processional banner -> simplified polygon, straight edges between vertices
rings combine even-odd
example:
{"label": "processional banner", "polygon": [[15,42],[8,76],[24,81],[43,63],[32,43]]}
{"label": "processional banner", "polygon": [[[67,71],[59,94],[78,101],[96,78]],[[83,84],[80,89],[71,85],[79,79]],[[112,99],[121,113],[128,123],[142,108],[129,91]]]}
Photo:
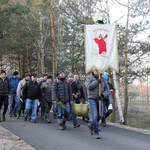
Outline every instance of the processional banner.
{"label": "processional banner", "polygon": [[106,25],[85,25],[85,53],[86,73],[88,73],[93,67],[98,69],[101,72],[103,72],[109,68],[111,68],[117,72],[118,72],[119,69],[118,64],[118,57],[117,42],[116,25],[104,24]]}

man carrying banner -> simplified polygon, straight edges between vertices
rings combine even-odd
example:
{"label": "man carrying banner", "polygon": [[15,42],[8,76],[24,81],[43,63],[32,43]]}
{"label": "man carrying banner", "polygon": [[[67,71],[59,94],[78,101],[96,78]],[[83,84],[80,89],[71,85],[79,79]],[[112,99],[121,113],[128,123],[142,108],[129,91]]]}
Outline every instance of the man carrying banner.
{"label": "man carrying banner", "polygon": [[[97,69],[94,68],[92,72],[92,75],[87,76],[86,81],[86,85],[88,94],[88,98],[90,106],[92,113],[92,120],[91,124],[88,124],[88,128],[90,129],[91,136],[92,135],[94,134],[96,139],[100,139],[99,134],[98,124],[100,116],[99,113],[100,113],[99,111],[99,107],[101,107],[97,105],[99,105],[99,100],[101,100],[105,98],[108,94],[110,92],[107,84],[105,79],[101,78],[102,79],[99,79],[100,73]],[[100,93],[99,91],[100,89]]]}
{"label": "man carrying banner", "polygon": [[[109,68],[113,69],[113,71],[114,85],[116,90],[115,95],[118,103],[118,107],[120,119],[121,122],[124,123],[120,99],[119,98],[119,93],[118,89],[117,78],[115,72],[119,72],[119,59],[117,45],[117,28],[115,24],[99,24],[97,25],[85,25],[85,63],[86,73],[88,73],[93,67],[93,66],[97,68],[102,73]],[[99,87],[97,79],[98,77],[95,78],[94,75],[87,78],[87,86],[89,94],[88,96],[89,100],[91,97],[93,105],[95,105],[97,105],[96,100],[97,97],[99,92],[99,96],[103,91],[103,81],[104,79],[106,84],[106,79],[101,78],[101,85],[100,87],[101,91],[100,93],[100,89],[98,93],[98,87]],[[97,134],[98,127],[97,122],[93,122],[96,120],[94,118],[90,129],[92,134],[93,133],[93,129]],[[112,110],[110,103],[110,99],[108,98],[110,104],[108,110]],[[99,112],[103,112],[102,107],[100,107],[99,107]],[[95,117],[96,112],[92,112],[93,117]],[[94,106],[93,109],[94,111],[96,108],[96,106]],[[94,38],[99,38],[97,39],[102,41],[96,41],[98,40]],[[103,113],[99,116],[103,117]],[[100,106],[101,106],[102,102],[98,101],[101,103]],[[107,39],[107,40],[104,39],[108,38]],[[108,90],[107,90],[107,91],[111,92]],[[99,137],[98,135],[97,138]]]}

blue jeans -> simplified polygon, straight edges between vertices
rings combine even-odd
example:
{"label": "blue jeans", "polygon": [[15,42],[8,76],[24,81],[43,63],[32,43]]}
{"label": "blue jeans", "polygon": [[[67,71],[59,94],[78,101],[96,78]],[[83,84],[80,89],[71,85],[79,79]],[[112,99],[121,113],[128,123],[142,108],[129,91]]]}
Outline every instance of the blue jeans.
{"label": "blue jeans", "polygon": [[26,99],[25,110],[25,118],[27,118],[29,114],[30,108],[31,110],[31,121],[37,120],[36,119],[36,115],[38,103],[37,99],[32,100],[30,99]]}
{"label": "blue jeans", "polygon": [[105,117],[105,104],[104,100],[105,99],[101,100],[101,118]]}
{"label": "blue jeans", "polygon": [[57,105],[57,107],[58,119],[64,119],[62,118],[68,119],[70,112],[70,104],[71,103],[67,102],[63,105],[65,105],[65,108],[63,108]]}
{"label": "blue jeans", "polygon": [[[72,121],[73,125],[77,124],[77,118],[75,114],[73,112],[71,107],[72,117]],[[75,100],[74,99],[73,104],[76,104]]]}
{"label": "blue jeans", "polygon": [[89,102],[92,113],[92,121],[91,125],[94,132],[95,133],[99,133],[98,124],[98,116],[99,118],[97,106],[98,104],[97,100],[93,99],[89,99]]}
{"label": "blue jeans", "polygon": [[53,113],[56,114],[57,114],[57,107],[56,103],[53,103]]}
{"label": "blue jeans", "polygon": [[[11,94],[11,96],[9,100],[9,114],[12,115],[18,113],[20,109],[20,103],[18,98],[16,94]],[[13,104],[15,103],[15,105]],[[14,105],[14,108],[13,106]]]}

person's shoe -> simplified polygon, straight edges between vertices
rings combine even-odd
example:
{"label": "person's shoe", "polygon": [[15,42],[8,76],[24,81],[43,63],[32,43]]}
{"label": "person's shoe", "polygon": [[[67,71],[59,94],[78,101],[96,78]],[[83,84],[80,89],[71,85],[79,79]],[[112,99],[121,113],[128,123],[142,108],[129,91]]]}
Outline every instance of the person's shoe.
{"label": "person's shoe", "polygon": [[5,121],[6,119],[6,118],[4,114],[3,113],[2,120]]}
{"label": "person's shoe", "polygon": [[49,120],[47,120],[47,123],[51,123],[51,121]]}
{"label": "person's shoe", "polygon": [[66,129],[67,129],[66,125],[64,124],[63,123],[63,128]]}
{"label": "person's shoe", "polygon": [[24,117],[24,121],[27,121],[27,117]]}
{"label": "person's shoe", "polygon": [[65,126],[66,122],[66,119],[64,117],[63,122],[63,128],[66,129],[66,124]]}
{"label": "person's shoe", "polygon": [[17,116],[17,119],[21,118],[20,117],[19,113]]}
{"label": "person's shoe", "polygon": [[89,120],[86,120],[86,123],[89,123]]}
{"label": "person's shoe", "polygon": [[50,113],[47,113],[47,118],[46,122],[49,123],[51,123],[51,117]]}
{"label": "person's shoe", "polygon": [[29,122],[31,120],[31,116],[29,116],[28,119]]}
{"label": "person's shoe", "polygon": [[62,130],[64,130],[64,126],[63,125],[59,125],[59,129]]}
{"label": "person's shoe", "polygon": [[101,123],[101,126],[104,127],[106,127],[106,120],[103,116]]}
{"label": "person's shoe", "polygon": [[100,139],[100,137],[98,133],[94,133],[96,134],[94,135],[96,139]]}
{"label": "person's shoe", "polygon": [[85,121],[86,121],[84,116],[83,118],[82,116],[82,120]]}
{"label": "person's shoe", "polygon": [[93,135],[93,132],[91,124],[88,124],[88,127],[91,135]]}
{"label": "person's shoe", "polygon": [[80,124],[77,123],[72,126],[75,128],[81,127],[80,126]]}
{"label": "person's shoe", "polygon": [[101,125],[102,127],[106,127],[106,124],[102,122]]}
{"label": "person's shoe", "polygon": [[46,114],[44,113],[42,117],[42,120],[46,122]]}
{"label": "person's shoe", "polygon": [[12,114],[9,116],[12,117]]}
{"label": "person's shoe", "polygon": [[15,115],[14,113],[14,117],[17,117],[16,113]]}
{"label": "person's shoe", "polygon": [[36,121],[35,120],[31,120],[32,123],[36,123]]}

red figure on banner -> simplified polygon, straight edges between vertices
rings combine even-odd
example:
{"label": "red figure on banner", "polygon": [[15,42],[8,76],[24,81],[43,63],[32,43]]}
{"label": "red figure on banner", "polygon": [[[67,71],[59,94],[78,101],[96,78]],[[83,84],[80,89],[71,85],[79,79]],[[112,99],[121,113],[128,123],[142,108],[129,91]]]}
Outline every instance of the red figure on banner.
{"label": "red figure on banner", "polygon": [[100,34],[98,38],[94,38],[95,43],[97,43],[99,48],[99,54],[106,53],[107,52],[105,39],[109,36],[106,34],[103,38],[101,34]]}

